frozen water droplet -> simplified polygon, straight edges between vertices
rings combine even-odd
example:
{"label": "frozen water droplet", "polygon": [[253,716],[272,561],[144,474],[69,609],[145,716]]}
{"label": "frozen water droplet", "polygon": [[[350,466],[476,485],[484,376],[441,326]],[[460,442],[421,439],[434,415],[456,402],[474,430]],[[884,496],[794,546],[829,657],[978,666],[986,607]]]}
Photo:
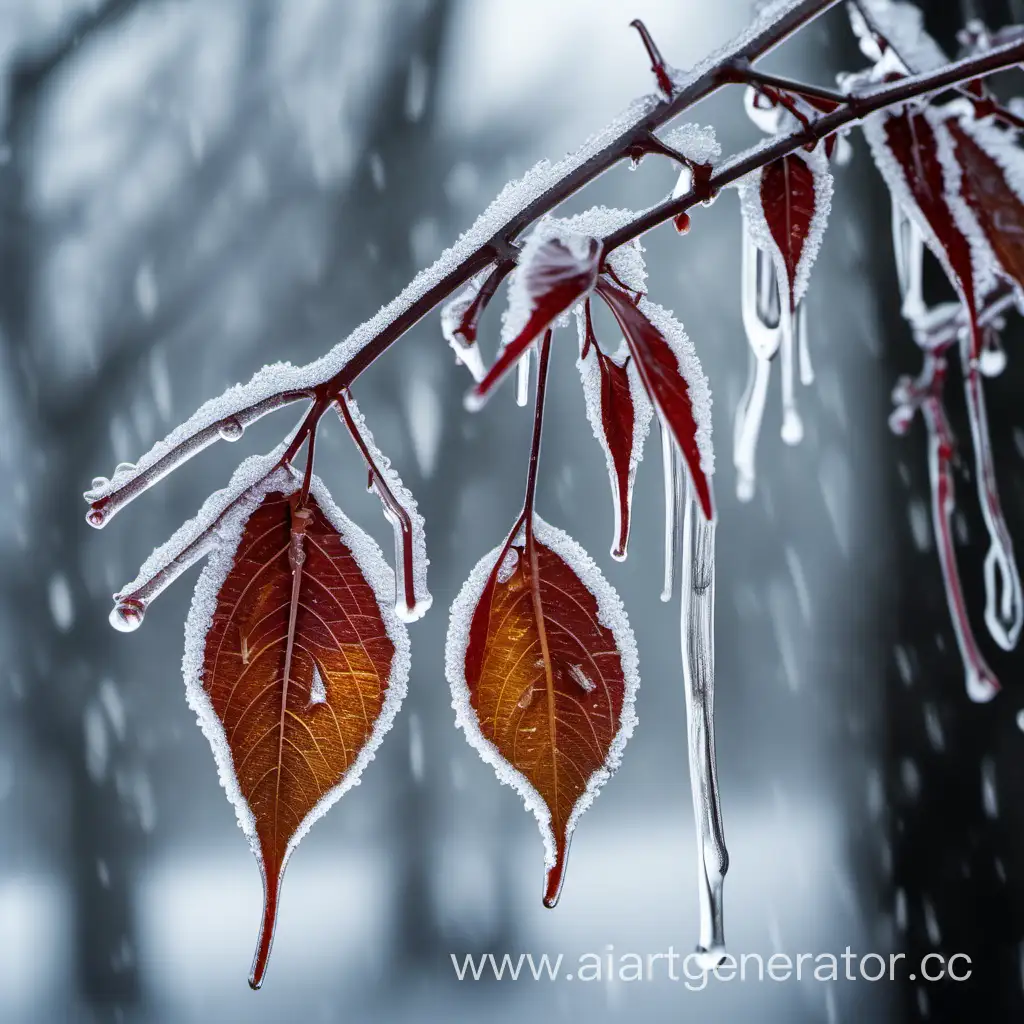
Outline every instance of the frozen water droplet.
{"label": "frozen water droplet", "polygon": [[109,485],[109,479],[103,476],[98,476],[93,478],[91,484],[92,490],[97,491],[104,489]]}
{"label": "frozen water droplet", "polygon": [[120,462],[115,469],[115,476],[117,475],[130,473],[135,471],[136,465],[130,462]]}
{"label": "frozen water droplet", "polygon": [[117,601],[109,616],[109,621],[112,627],[121,632],[133,632],[141,626],[145,612],[145,604],[137,599],[125,598]]}
{"label": "frozen water droplet", "polygon": [[690,231],[691,225],[691,220],[688,213],[682,212],[675,217],[673,222],[677,232],[681,235],[685,235]]}
{"label": "frozen water droplet", "polygon": [[100,528],[105,524],[106,516],[102,508],[93,506],[86,515],[86,519],[87,523],[95,528]]}
{"label": "frozen water droplet", "polygon": [[782,429],[781,434],[782,440],[788,445],[793,446],[797,445],[802,441],[804,434],[802,420],[794,408],[784,410]]}
{"label": "frozen water droplet", "polygon": [[326,687],[316,662],[314,660],[310,691],[310,704],[321,704],[326,703],[327,699]]}
{"label": "frozen water droplet", "polygon": [[569,671],[573,678],[581,687],[586,692],[591,692],[596,689],[596,685],[591,679],[586,676],[579,665],[570,665]]}
{"label": "frozen water droplet", "polygon": [[218,431],[221,438],[227,441],[232,442],[239,440],[243,435],[244,431],[244,427],[240,420],[234,416],[229,416],[220,422],[218,426]]}
{"label": "frozen water droplet", "polygon": [[496,579],[500,583],[506,583],[514,575],[519,563],[519,554],[517,548],[511,547],[506,553],[498,570]]}

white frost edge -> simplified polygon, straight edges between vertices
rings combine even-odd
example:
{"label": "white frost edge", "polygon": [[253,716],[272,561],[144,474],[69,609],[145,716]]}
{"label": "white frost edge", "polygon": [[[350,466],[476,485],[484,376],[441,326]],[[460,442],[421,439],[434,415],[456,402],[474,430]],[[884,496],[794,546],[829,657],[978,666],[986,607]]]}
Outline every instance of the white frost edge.
{"label": "white frost edge", "polygon": [[[931,36],[924,29],[924,13],[913,4],[883,0],[859,0],[861,6],[874,26],[889,42],[900,58],[913,74],[934,71],[948,63],[946,55]],[[875,59],[873,40],[863,34],[863,25],[855,8],[851,8],[851,23],[861,42],[862,50],[869,59]]]}
{"label": "white frost edge", "polygon": [[[939,158],[943,167],[946,197],[957,226],[968,240],[971,248],[975,288],[979,302],[997,283],[997,277],[1005,272],[974,212],[961,194],[962,169],[955,155],[955,144],[945,125],[947,118],[943,118],[942,131],[937,133]],[[938,110],[957,120],[958,125],[1003,171],[1007,184],[1018,198],[1024,202],[1024,153],[1012,135],[997,127],[991,118],[977,120],[968,101],[954,101]],[[1007,273],[1006,278],[1020,295],[1020,285]]]}
{"label": "white frost edge", "polygon": [[[432,606],[432,598],[427,588],[427,569],[429,562],[427,555],[424,518],[418,510],[418,505],[410,490],[405,486],[391,462],[376,445],[372,434],[354,398],[349,394],[345,399],[360,436],[372,457],[376,467],[381,470],[389,487],[398,501],[409,515],[412,529],[414,608],[408,608],[405,601],[402,552],[400,539],[400,526],[393,523],[396,538],[394,575],[396,579],[394,605],[397,614],[407,623],[418,621]],[[390,518],[385,512],[385,517],[391,522]]]}
{"label": "white frost edge", "polygon": [[[576,361],[584,394],[586,414],[594,435],[604,454],[614,501],[615,520],[613,526],[613,533],[617,538],[620,515],[619,501],[624,501],[630,506],[635,473],[643,457],[643,450],[654,415],[654,407],[647,394],[633,360],[627,365],[626,372],[634,408],[634,427],[631,447],[628,484],[629,492],[625,495],[618,495],[616,465],[603,425],[601,405],[601,373],[596,352],[589,353],[585,360],[582,355],[586,337],[586,322],[582,307],[577,307],[576,313],[579,342],[579,354]],[[630,353],[624,339],[611,357],[620,367]]]}
{"label": "white frost edge", "polygon": [[[639,683],[638,656],[634,636],[620,598],[593,560],[578,543],[562,531],[534,515],[534,533],[536,538],[566,562],[596,599],[599,623],[611,631],[619,651],[625,683],[624,698],[619,727],[603,765],[590,776],[567,821],[565,836],[568,843],[580,817],[593,802],[603,785],[619,767],[625,746],[637,723],[635,704]],[[532,784],[502,756],[495,745],[482,734],[471,701],[464,671],[472,621],[489,576],[502,549],[503,543],[480,559],[453,603],[446,643],[446,676],[450,684],[457,725],[485,762],[493,767],[500,783],[514,787],[537,820],[545,848],[545,866],[549,869],[555,865],[555,839],[547,804]]]}
{"label": "white frost edge", "polygon": [[[595,238],[571,227],[569,221],[545,215],[536,224],[527,237],[518,258],[518,264],[509,281],[506,311],[503,316],[499,351],[504,350],[525,328],[536,305],[529,283],[531,267],[542,247],[556,239],[564,245],[579,271],[585,270],[588,262],[592,263],[592,278],[596,281],[599,266],[600,248],[594,245]],[[568,321],[568,315],[576,300],[558,313],[551,322],[551,327],[564,327]]]}
{"label": "white frost edge", "polygon": [[[888,146],[885,130],[887,113],[881,112],[865,118],[861,126],[877,168],[895,200],[910,220],[918,227],[927,246],[940,263],[950,282],[954,282],[959,278],[949,261],[942,243],[921,211],[906,180],[903,168]],[[962,212],[959,217],[950,198],[947,176],[954,173],[959,177],[959,167],[954,172],[949,164],[955,163],[951,140],[943,121],[947,115],[943,111],[930,107],[923,107],[920,111],[927,119],[936,137],[938,157],[943,168],[945,197],[955,224],[962,230],[961,221],[967,222]],[[973,215],[967,210],[967,214],[974,223],[976,230],[966,236],[971,250],[976,298],[979,302],[995,283],[994,268],[988,247]]]}
{"label": "white frost edge", "polygon": [[[284,469],[267,477],[244,502],[230,512],[218,534],[220,541],[199,578],[185,625],[185,651],[181,662],[187,701],[212,748],[220,782],[235,809],[238,823],[257,859],[266,882],[266,872],[258,842],[254,816],[239,787],[225,731],[202,684],[205,644],[216,607],[218,594],[233,567],[235,555],[249,517],[267,494],[275,490],[290,495],[302,485],[300,477]],[[395,649],[382,708],[370,736],[338,785],[324,794],[299,825],[288,844],[281,866],[282,875],[292,852],[312,826],[346,792],[359,783],[360,776],[388,732],[406,694],[411,664],[409,636],[387,596],[394,590],[394,575],[377,543],[339,510],[323,482],[313,475],[309,489],[327,519],[335,527],[376,596],[382,620]]]}
{"label": "white frost edge", "polygon": [[[814,176],[815,207],[810,226],[792,284],[795,304],[799,305],[805,296],[809,285],[811,271],[820,251],[830,214],[834,190],[834,180],[821,145],[810,152],[802,151],[791,155],[804,160]],[[784,256],[769,227],[761,197],[761,189],[764,167],[740,178],[736,186],[740,196],[742,218],[750,240],[758,247],[771,254],[780,285],[785,285],[785,294],[780,294],[780,305],[786,307],[790,282]]]}
{"label": "white frost edge", "polygon": [[676,357],[680,372],[688,386],[688,393],[697,430],[695,439],[700,455],[700,468],[709,477],[713,475],[715,463],[712,436],[712,395],[708,379],[704,373],[695,348],[682,323],[674,317],[674,313],[642,296],[638,305],[639,310],[665,338]]}
{"label": "white frost edge", "polygon": [[494,269],[492,264],[473,277],[464,288],[442,306],[440,316],[442,335],[454,352],[457,362],[464,365],[477,383],[483,380],[486,372],[479,346],[478,339],[469,344],[459,330],[464,316],[479,294],[482,287]]}
{"label": "white frost edge", "polygon": [[[115,599],[128,596],[140,589],[177,559],[180,554],[209,530],[230,505],[241,498],[248,489],[260,484],[274,468],[285,451],[286,443],[282,443],[269,453],[248,457],[237,467],[226,487],[211,494],[202,505],[196,516],[182,524],[166,542],[154,549],[140,568],[137,577],[114,595]],[[210,539],[211,547],[218,543],[223,530],[218,530]],[[241,505],[251,511],[256,506],[247,499]],[[273,479],[287,479],[288,473],[283,470],[284,476],[273,474]],[[198,559],[206,552],[199,552]]]}

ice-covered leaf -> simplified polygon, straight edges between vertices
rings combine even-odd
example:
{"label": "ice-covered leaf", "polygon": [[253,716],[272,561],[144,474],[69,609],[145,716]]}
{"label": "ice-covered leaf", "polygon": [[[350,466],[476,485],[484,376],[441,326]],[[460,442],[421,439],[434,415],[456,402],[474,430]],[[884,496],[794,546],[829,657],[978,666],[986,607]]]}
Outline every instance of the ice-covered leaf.
{"label": "ice-covered leaf", "polygon": [[[1024,294],[1024,154],[1013,136],[993,125],[991,121],[977,122],[971,117],[949,118],[945,124],[951,136],[955,163],[946,173],[951,194],[960,196],[970,212],[971,218],[962,218],[961,223],[969,232],[973,218],[992,251],[992,256],[1005,276]],[[954,204],[953,213],[959,212]]]}
{"label": "ice-covered leaf", "polygon": [[615,518],[612,557],[622,560],[626,557],[631,515],[633,485],[637,466],[643,455],[643,449],[653,415],[653,409],[625,343],[614,355],[607,355],[600,348],[595,336],[589,306],[577,314],[580,338],[580,354],[577,364],[581,377],[589,422],[605,454],[612,491]]}
{"label": "ice-covered leaf", "polygon": [[663,421],[668,425],[684,458],[704,515],[711,520],[715,515],[711,477],[715,468],[711,437],[711,393],[693,346],[682,326],[669,311],[643,297],[636,303],[632,297],[602,277],[596,289],[615,317],[623,333],[644,387]]}
{"label": "ice-covered leaf", "polygon": [[601,257],[601,243],[596,238],[560,231],[559,221],[546,221],[538,225],[525,245],[509,289],[509,305],[505,320],[502,349],[496,361],[484,378],[469,394],[467,402],[471,408],[479,408],[499,382],[543,332],[591,291],[597,278]]}
{"label": "ice-covered leaf", "polygon": [[187,643],[183,666],[189,700],[214,751],[221,779],[259,863],[264,882],[265,914],[249,984],[260,986],[270,952],[282,878],[289,857],[306,831],[358,778],[393,719],[405,692],[409,666],[408,638],[391,605],[394,581],[377,545],[336,508],[322,484],[315,477],[304,505],[295,490],[270,484],[255,509],[242,507],[219,530],[219,543],[199,581],[186,629]]}
{"label": "ice-covered leaf", "polygon": [[444,305],[441,311],[441,326],[444,337],[455,353],[457,360],[465,365],[475,380],[479,382],[485,375],[486,371],[477,341],[479,320],[501,278],[505,277],[505,272],[494,269],[488,269],[475,277],[461,292]]}
{"label": "ice-covered leaf", "polygon": [[925,241],[943,266],[950,280],[972,312],[976,306],[975,267],[971,243],[960,229],[947,197],[945,168],[939,145],[948,141],[942,115],[931,108],[916,110],[911,108],[870,117],[862,125],[876,164],[892,194],[893,198],[920,230]]}
{"label": "ice-covered leaf", "polygon": [[515,787],[537,818],[546,847],[545,905],[555,905],[563,882],[568,847],[578,819],[616,767],[635,724],[634,701],[638,682],[636,649],[629,623],[616,593],[587,554],[564,533],[534,516],[531,535],[521,529],[479,562],[453,605],[445,659],[458,724],[502,781]]}
{"label": "ice-covered leaf", "polygon": [[782,294],[789,311],[793,313],[806,292],[812,266],[817,256],[827,224],[833,192],[833,181],[823,149],[819,147],[811,152],[797,152],[775,161],[744,179],[739,184],[742,214],[747,237],[758,247],[771,254]]}

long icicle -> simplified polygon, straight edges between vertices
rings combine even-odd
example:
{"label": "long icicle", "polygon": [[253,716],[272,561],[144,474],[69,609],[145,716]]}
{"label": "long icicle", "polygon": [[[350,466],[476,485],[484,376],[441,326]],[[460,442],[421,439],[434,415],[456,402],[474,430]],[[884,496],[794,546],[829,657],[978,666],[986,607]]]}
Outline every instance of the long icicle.
{"label": "long icicle", "polygon": [[728,854],[725,843],[716,766],[714,724],[714,608],[715,586],[715,523],[705,519],[689,485],[685,496],[681,581],[681,638],[687,713],[689,765],[694,810],[698,839],[698,867],[700,918],[698,953],[705,968],[710,969],[720,963],[725,951],[723,912],[723,885],[728,866]]}

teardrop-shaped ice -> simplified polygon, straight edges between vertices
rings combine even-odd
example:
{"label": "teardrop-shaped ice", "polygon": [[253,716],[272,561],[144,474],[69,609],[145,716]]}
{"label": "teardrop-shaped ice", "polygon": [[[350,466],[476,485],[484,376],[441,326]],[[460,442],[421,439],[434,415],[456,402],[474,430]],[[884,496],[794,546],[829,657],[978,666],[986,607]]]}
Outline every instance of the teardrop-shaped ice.
{"label": "teardrop-shaped ice", "polygon": [[231,442],[239,440],[244,435],[244,427],[240,420],[234,416],[229,416],[222,420],[218,426],[218,431],[222,439]]}
{"label": "teardrop-shaped ice", "polygon": [[120,632],[133,632],[141,626],[145,613],[145,604],[139,600],[128,598],[117,600],[109,616],[109,621],[112,627]]}

